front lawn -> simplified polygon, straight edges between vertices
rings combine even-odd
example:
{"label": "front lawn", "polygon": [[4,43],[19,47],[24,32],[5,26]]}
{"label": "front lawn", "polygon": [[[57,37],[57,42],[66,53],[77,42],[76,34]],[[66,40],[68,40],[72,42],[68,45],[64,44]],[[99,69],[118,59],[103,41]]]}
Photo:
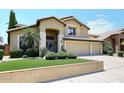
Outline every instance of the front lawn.
{"label": "front lawn", "polygon": [[0,63],[0,71],[6,71],[15,70],[22,69],[33,68],[40,67],[53,66],[58,65],[71,64],[82,63],[86,62],[90,62],[90,60],[84,59],[70,59],[56,60],[50,60],[36,59],[24,59],[22,60],[18,60],[10,61],[6,63]]}

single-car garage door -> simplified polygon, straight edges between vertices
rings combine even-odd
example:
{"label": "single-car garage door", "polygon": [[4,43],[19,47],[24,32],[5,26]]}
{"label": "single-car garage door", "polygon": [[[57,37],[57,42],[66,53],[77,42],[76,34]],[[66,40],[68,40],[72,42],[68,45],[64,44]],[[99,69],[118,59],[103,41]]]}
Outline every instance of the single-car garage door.
{"label": "single-car garage door", "polygon": [[89,42],[81,41],[77,41],[65,40],[66,51],[69,52],[71,52],[77,55],[89,55],[90,53],[90,43]]}
{"label": "single-car garage door", "polygon": [[92,54],[94,55],[101,54],[101,43],[97,42],[92,42]]}

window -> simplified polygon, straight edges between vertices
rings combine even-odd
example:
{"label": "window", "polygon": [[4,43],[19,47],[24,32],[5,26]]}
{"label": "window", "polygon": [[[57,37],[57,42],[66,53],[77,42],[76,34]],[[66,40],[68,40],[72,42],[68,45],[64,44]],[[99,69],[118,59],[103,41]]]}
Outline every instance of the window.
{"label": "window", "polygon": [[68,33],[67,31],[68,35],[70,35],[74,36],[76,34],[75,31],[77,29],[69,27],[68,29]]}
{"label": "window", "polygon": [[29,48],[30,48],[30,47],[22,43],[22,40],[26,38],[24,36],[20,36],[19,39],[19,48],[24,50],[24,51]]}

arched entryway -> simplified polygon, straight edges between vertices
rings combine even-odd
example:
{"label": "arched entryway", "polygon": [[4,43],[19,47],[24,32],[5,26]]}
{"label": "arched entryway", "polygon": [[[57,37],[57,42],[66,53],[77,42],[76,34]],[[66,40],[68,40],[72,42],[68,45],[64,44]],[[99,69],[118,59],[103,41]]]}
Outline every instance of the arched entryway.
{"label": "arched entryway", "polygon": [[46,29],[46,47],[50,50],[48,51],[54,52],[58,52],[58,36],[59,30],[55,29]]}

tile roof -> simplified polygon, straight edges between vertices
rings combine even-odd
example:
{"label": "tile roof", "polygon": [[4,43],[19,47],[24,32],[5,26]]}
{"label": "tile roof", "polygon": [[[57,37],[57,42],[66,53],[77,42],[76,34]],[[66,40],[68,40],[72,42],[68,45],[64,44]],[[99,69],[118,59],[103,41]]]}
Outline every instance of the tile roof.
{"label": "tile roof", "polygon": [[120,33],[124,32],[124,29],[115,29],[117,30],[109,31],[105,32],[101,34],[100,35],[97,39],[102,40],[103,40],[111,36],[112,35],[116,34],[120,34]]}
{"label": "tile roof", "polygon": [[40,21],[43,20],[51,18],[54,18],[63,24],[66,25],[64,22],[66,20],[74,19],[75,20],[82,25],[88,28],[89,30],[90,28],[85,25],[86,24],[81,23],[78,19],[73,16],[70,16],[59,19],[54,16],[52,16],[43,18],[37,20],[35,24],[27,26],[26,25],[18,24],[16,25],[19,26],[19,27],[11,29],[10,29],[6,32],[9,32],[21,29],[29,27],[36,26],[38,24],[39,24]]}

